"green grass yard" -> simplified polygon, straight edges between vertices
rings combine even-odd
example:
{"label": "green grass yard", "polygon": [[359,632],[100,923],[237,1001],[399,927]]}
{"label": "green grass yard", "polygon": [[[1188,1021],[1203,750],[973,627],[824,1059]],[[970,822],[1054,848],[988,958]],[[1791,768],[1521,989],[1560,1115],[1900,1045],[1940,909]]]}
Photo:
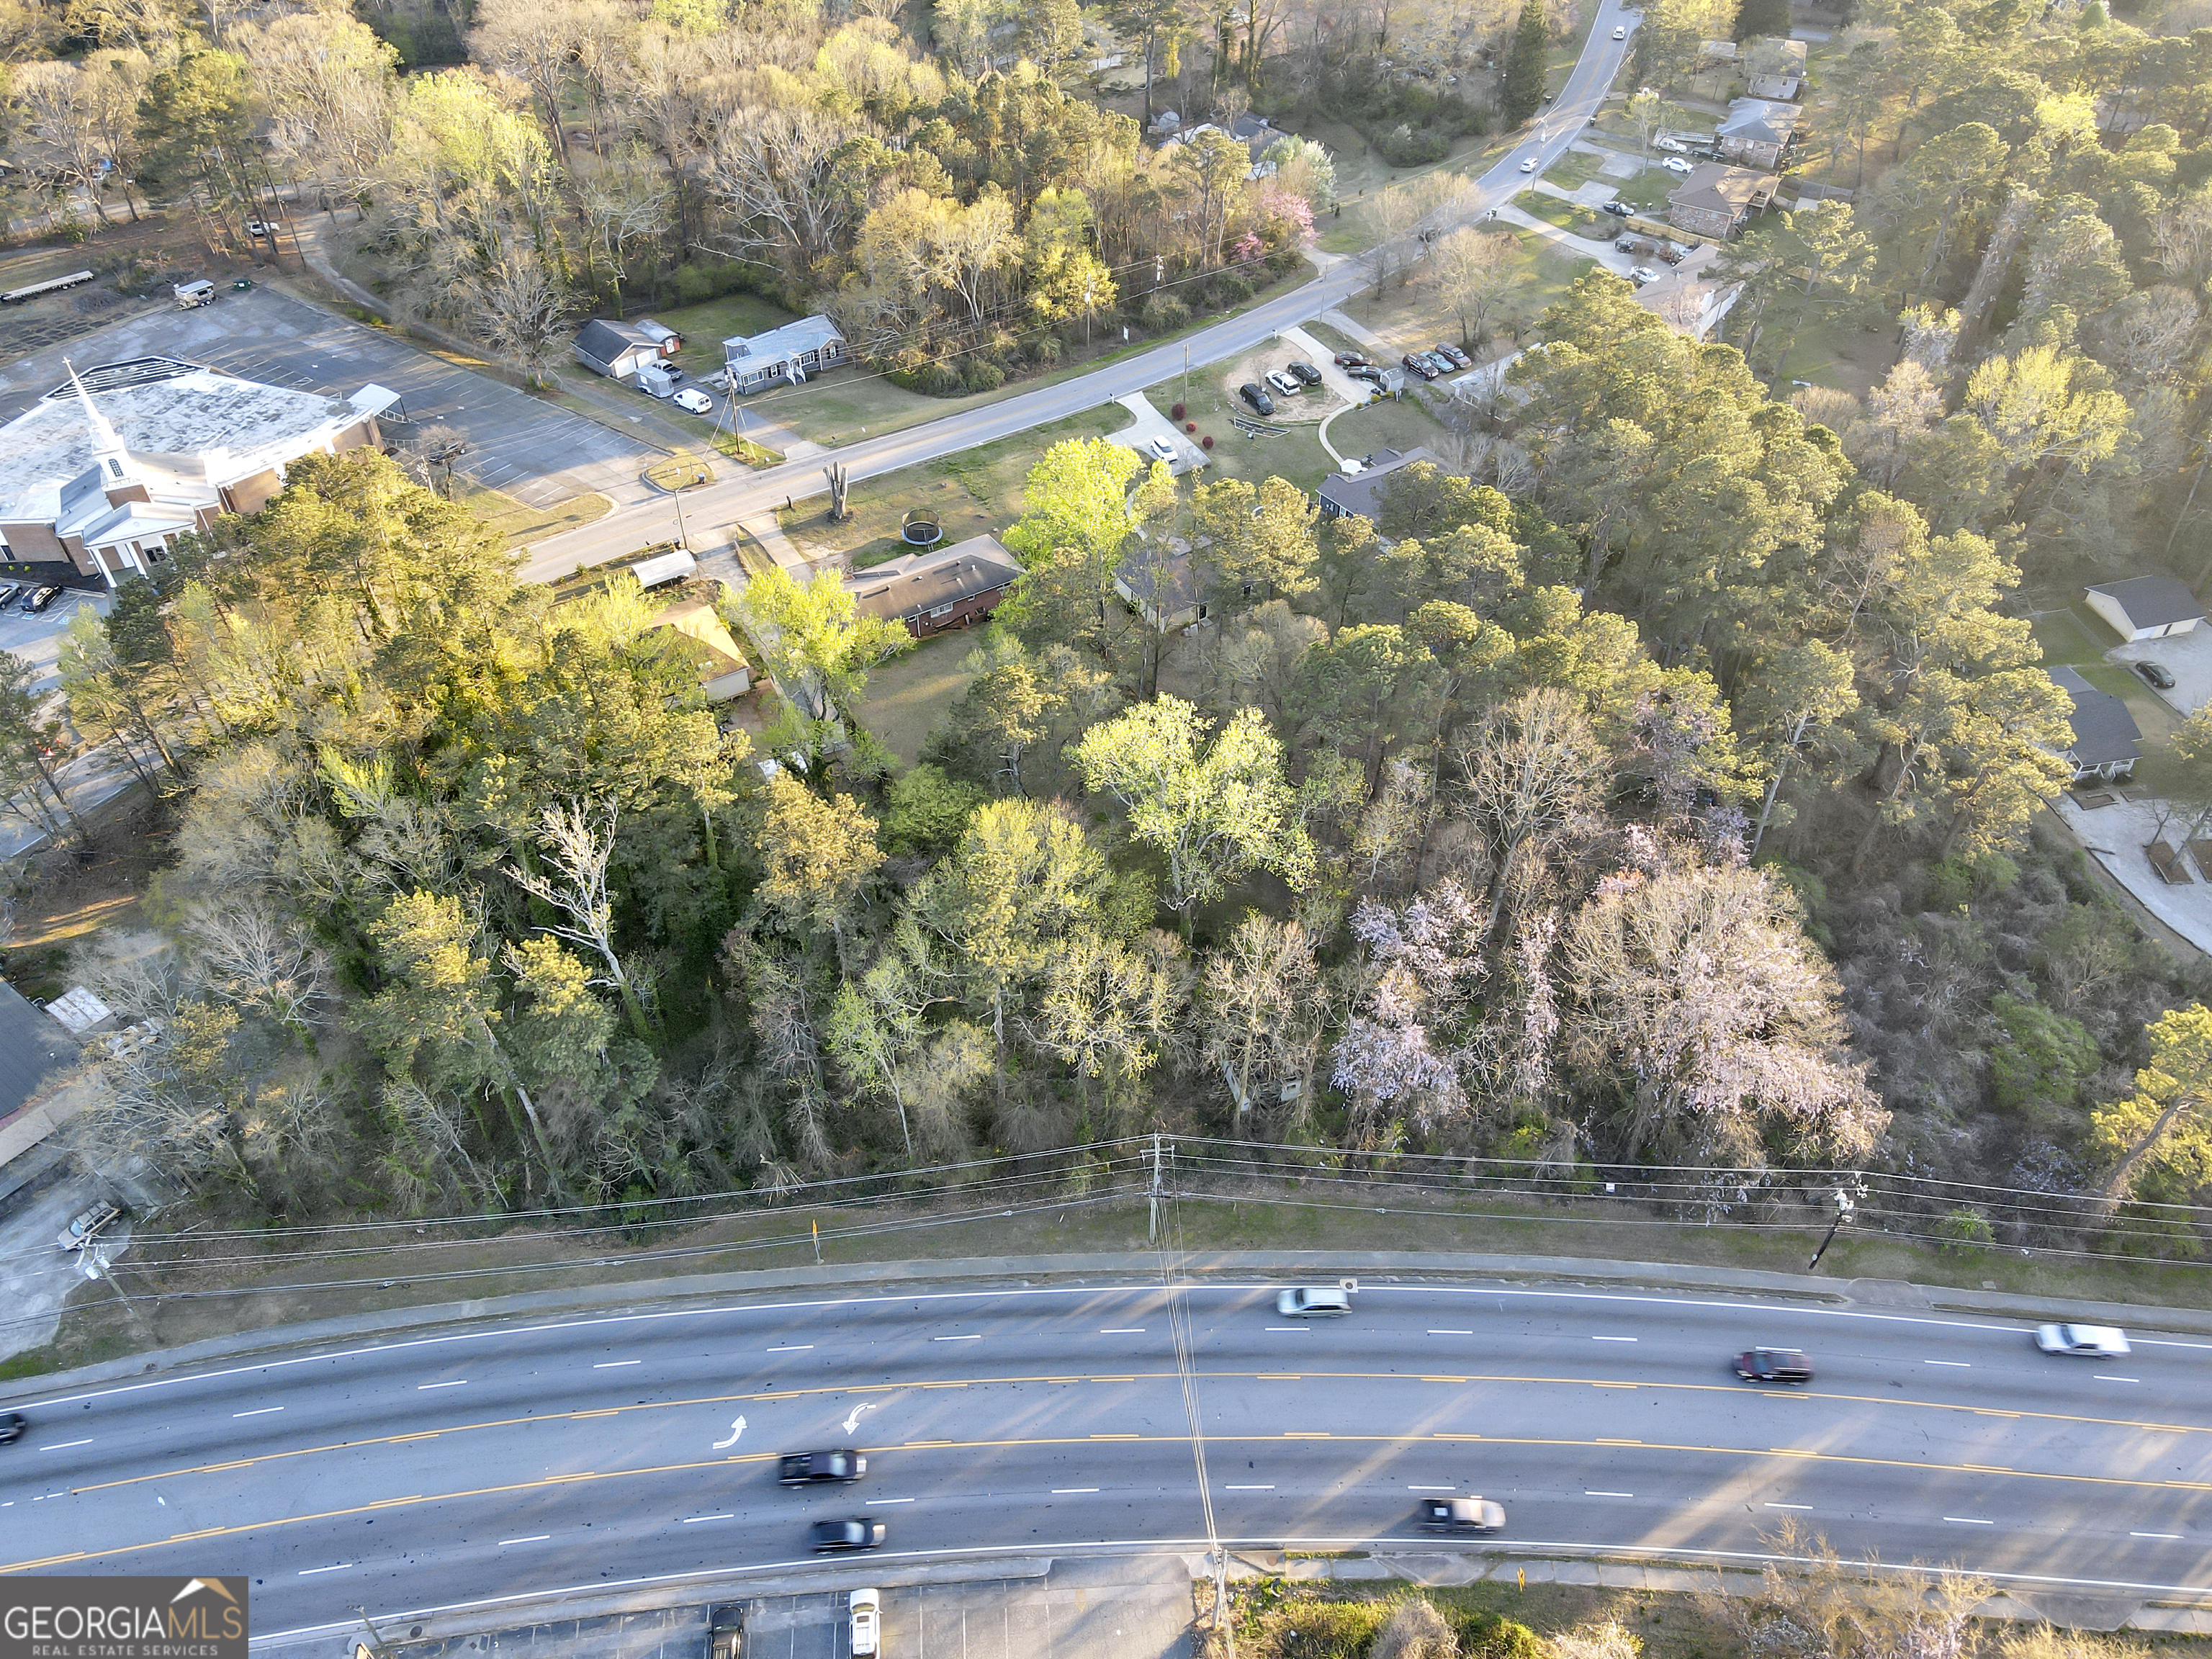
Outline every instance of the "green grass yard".
{"label": "green grass yard", "polygon": [[963,665],[967,655],[981,641],[979,631],[964,629],[922,642],[872,672],[857,714],[867,728],[908,767],[916,764],[923,740],[950,704],[959,696],[973,676]]}
{"label": "green grass yard", "polygon": [[1603,241],[1613,222],[1609,216],[1543,192],[1530,191],[1522,192],[1514,199],[1514,206],[1558,228],[1591,240]]}

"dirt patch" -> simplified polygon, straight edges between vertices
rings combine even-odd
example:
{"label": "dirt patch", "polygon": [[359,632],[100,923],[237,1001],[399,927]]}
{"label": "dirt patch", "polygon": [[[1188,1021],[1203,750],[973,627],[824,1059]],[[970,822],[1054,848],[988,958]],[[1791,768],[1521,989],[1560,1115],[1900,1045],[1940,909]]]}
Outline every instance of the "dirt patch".
{"label": "dirt patch", "polygon": [[16,876],[15,920],[0,957],[7,977],[23,995],[34,1000],[47,1000],[69,989],[68,976],[73,954],[99,933],[134,930],[145,925],[140,902],[161,860],[166,814],[139,789],[134,787],[90,815],[91,842],[83,848],[59,848],[32,855]]}
{"label": "dirt patch", "polygon": [[[1245,415],[1281,425],[1316,423],[1346,404],[1323,386],[1311,387],[1293,397],[1266,385],[1266,374],[1283,370],[1286,363],[1302,359],[1298,349],[1286,343],[1273,341],[1226,366],[1212,371],[1219,377],[1219,387],[1224,399]],[[1264,417],[1254,416],[1238,392],[1247,381],[1260,384],[1274,403],[1275,415]]]}

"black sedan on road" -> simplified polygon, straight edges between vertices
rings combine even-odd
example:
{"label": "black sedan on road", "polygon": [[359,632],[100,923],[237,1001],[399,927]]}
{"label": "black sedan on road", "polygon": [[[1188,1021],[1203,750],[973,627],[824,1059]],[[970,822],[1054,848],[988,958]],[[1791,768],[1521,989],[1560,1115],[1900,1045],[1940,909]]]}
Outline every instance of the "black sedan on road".
{"label": "black sedan on road", "polygon": [[21,1437],[28,1427],[27,1419],[18,1412],[0,1413],[0,1443],[12,1442]]}
{"label": "black sedan on road", "polygon": [[1734,1366],[1739,1376],[1750,1381],[1766,1382],[1802,1383],[1810,1382],[1814,1370],[1808,1356],[1799,1350],[1759,1347],[1737,1355]]}
{"label": "black sedan on road", "polygon": [[856,1480],[865,1474],[868,1466],[865,1455],[851,1449],[834,1449],[781,1455],[779,1461],[779,1481],[785,1486]]}
{"label": "black sedan on road", "polygon": [[888,1532],[885,1525],[872,1517],[864,1516],[839,1520],[826,1520],[814,1523],[810,1530],[810,1547],[817,1553],[860,1551],[882,1546]]}

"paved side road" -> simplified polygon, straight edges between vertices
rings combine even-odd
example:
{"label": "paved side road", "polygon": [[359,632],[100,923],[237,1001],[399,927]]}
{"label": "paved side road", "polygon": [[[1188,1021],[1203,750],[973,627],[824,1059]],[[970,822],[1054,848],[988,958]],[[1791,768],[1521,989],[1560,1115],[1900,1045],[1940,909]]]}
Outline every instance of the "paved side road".
{"label": "paved side road", "polygon": [[[969,1578],[957,1570],[881,1589],[884,1652],[920,1659],[1189,1659],[1192,1582],[1183,1563],[1171,1555],[1043,1563],[1042,1576]],[[383,1628],[388,1659],[466,1659],[491,1651],[506,1659],[707,1659],[710,1612],[719,1621],[741,1609],[744,1628],[744,1659],[850,1659],[848,1591],[878,1583],[865,1559],[846,1562],[838,1588],[809,1594],[755,1595],[740,1601],[700,1602],[548,1620],[498,1629],[454,1630],[428,1640],[405,1640],[400,1629]],[[349,1659],[360,1631],[285,1645],[285,1651],[324,1659]]]}

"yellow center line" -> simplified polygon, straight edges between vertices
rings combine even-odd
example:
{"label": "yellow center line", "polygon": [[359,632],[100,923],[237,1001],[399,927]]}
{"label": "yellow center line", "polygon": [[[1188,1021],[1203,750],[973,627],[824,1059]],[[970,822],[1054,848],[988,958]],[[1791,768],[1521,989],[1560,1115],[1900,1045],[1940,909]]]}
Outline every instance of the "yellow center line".
{"label": "yellow center line", "polygon": [[[762,1453],[703,1462],[687,1462],[613,1471],[556,1475],[495,1486],[379,1500],[349,1507],[209,1528],[107,1549],[87,1550],[0,1565],[0,1573],[12,1573],[167,1547],[176,1541],[244,1534],[406,1506],[528,1493],[564,1485],[691,1474],[737,1462],[768,1463],[777,1455]],[[1316,1432],[1294,1432],[1282,1435],[1210,1435],[1213,1444],[1279,1444],[1281,1438],[1328,1439],[1343,1445],[1412,1446],[1437,1441],[1480,1441],[1488,1445],[1516,1445],[1552,1449],[1583,1449],[1619,1443],[1574,1438],[1456,1434],[1339,1436]],[[1646,1452],[1756,1459],[1772,1455],[1841,1466],[1905,1468],[1917,1474],[1996,1472],[1986,1468],[1778,1448],[1770,1449],[1640,1443]],[[904,1446],[864,1448],[871,1455],[896,1449],[1036,1449],[1091,1444],[1099,1437],[1176,1446],[1188,1443],[1184,1435],[1098,1437],[911,1442]],[[2121,1476],[2012,1470],[2011,1478],[2142,1492],[2212,1491],[2212,1483],[2177,1480],[2142,1480]]]}
{"label": "yellow center line", "polygon": [[[444,1430],[385,1435],[273,1451],[216,1465],[186,1466],[70,1488],[79,1494],[194,1474],[235,1470],[269,1462],[407,1443],[447,1435],[514,1428],[592,1417],[798,1400],[824,1395],[893,1392],[904,1389],[1083,1382],[1120,1385],[1140,1381],[1179,1382],[1178,1372],[1162,1371],[1132,1375],[1060,1376],[1024,1375],[969,1378],[957,1383],[933,1382],[775,1389],[635,1404],[593,1411],[535,1413],[453,1425]],[[1802,1393],[1767,1396],[1819,1401],[1844,1405],[1879,1406],[2178,1434],[2212,1434],[2212,1426],[2184,1425],[2050,1412],[2017,1412],[1901,1397]],[[1586,1378],[1498,1374],[1418,1379],[1455,1383],[1579,1387],[1603,1389],[1647,1388],[1654,1390],[1744,1395],[1740,1384],[1655,1382],[1626,1384]],[[1200,1381],[1308,1380],[1323,1382],[1405,1382],[1412,1379],[1398,1372],[1328,1371],[1294,1375],[1231,1371],[1199,1371]]]}

